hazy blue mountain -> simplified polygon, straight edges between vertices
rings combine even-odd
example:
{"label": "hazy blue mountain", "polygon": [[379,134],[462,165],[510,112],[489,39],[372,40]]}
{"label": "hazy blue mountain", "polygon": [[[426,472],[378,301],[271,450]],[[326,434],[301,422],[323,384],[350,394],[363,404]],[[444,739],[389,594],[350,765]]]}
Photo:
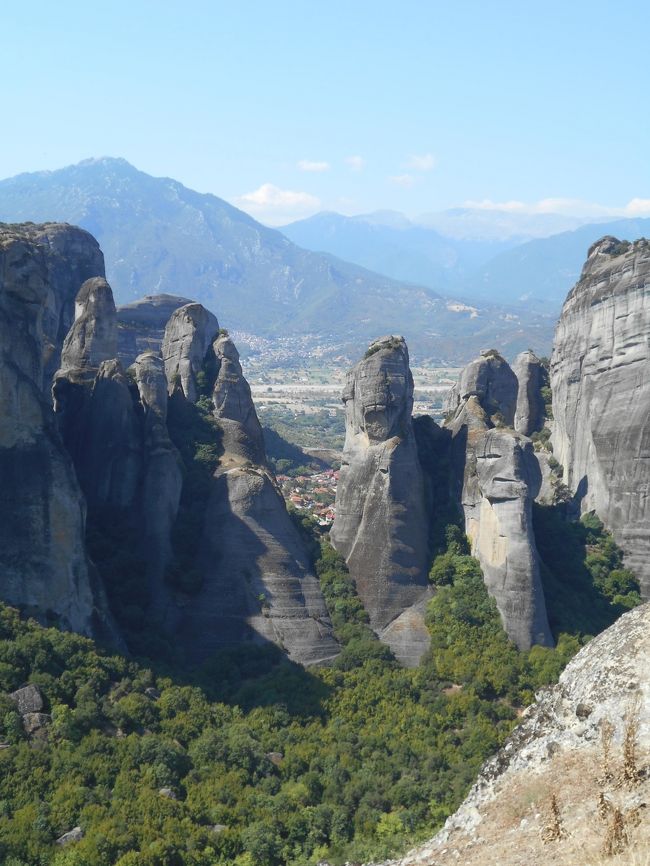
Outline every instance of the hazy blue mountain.
{"label": "hazy blue mountain", "polygon": [[[464,240],[445,237],[441,232],[415,224],[399,213],[380,212],[351,218],[333,213],[322,213],[281,228],[290,239],[309,249],[326,251],[393,277],[442,288],[482,306],[490,303],[535,309],[556,316],[568,292],[578,279],[589,245],[607,233],[631,240],[650,232],[650,219],[626,219],[586,224],[572,230],[533,239],[512,235],[509,240]],[[442,217],[473,220],[473,231],[480,233],[481,220],[485,214],[485,225],[491,225],[495,232],[502,217],[502,231],[550,231],[558,226],[574,224],[580,220],[555,214],[530,215],[463,209],[430,215],[440,219],[441,228],[446,225]]]}
{"label": "hazy blue mountain", "polygon": [[530,213],[514,210],[503,210],[483,208],[455,208],[438,212],[423,214],[416,219],[417,224],[435,230],[443,236],[450,239],[470,241],[521,243],[536,238],[546,237],[562,232],[572,230],[592,220],[585,218],[554,213]]}
{"label": "hazy blue mountain", "polygon": [[293,242],[307,249],[327,252],[396,279],[409,281],[435,288],[453,290],[474,270],[499,253],[513,245],[512,241],[457,240],[445,237],[433,229],[412,223],[401,213],[383,211],[364,215],[349,217],[327,211],[284,226],[280,230]]}
{"label": "hazy blue mountain", "polygon": [[610,222],[585,225],[573,231],[565,232],[546,238],[533,240],[501,253],[476,271],[459,290],[479,303],[494,302],[506,304],[524,303],[529,306],[533,304],[544,310],[558,310],[570,289],[578,279],[589,247],[602,236],[611,235],[631,241],[650,234],[650,219],[622,219]]}
{"label": "hazy blue mountain", "polygon": [[288,338],[309,334],[330,352],[358,354],[364,341],[388,332],[405,334],[415,356],[462,363],[486,346],[498,345],[511,354],[529,346],[539,352],[549,349],[552,321],[485,305],[479,310],[449,301],[431,289],[391,279],[329,255],[301,249],[276,230],[264,226],[216,196],[196,192],[169,178],[153,178],[120,159],[105,158],[83,162],[57,171],[24,174],[0,182],[0,221],[65,221],[83,226],[99,240],[105,255],[107,275],[119,304],[147,295],[164,293],[192,297],[214,310],[224,326],[269,338]]}

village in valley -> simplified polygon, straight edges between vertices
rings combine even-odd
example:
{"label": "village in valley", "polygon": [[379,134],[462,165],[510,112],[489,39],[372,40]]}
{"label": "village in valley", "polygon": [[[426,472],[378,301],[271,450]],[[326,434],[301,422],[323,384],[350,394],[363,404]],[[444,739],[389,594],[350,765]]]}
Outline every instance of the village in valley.
{"label": "village in valley", "polygon": [[339,470],[330,468],[308,474],[302,474],[294,477],[281,474],[277,476],[277,480],[282,490],[283,495],[288,504],[299,511],[307,511],[323,527],[330,527],[335,517],[335,509],[334,505],[339,475]]}

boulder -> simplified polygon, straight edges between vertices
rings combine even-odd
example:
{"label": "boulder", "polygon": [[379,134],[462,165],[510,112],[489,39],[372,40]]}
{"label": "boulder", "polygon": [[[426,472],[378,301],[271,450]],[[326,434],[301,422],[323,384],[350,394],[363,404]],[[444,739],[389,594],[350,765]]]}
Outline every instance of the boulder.
{"label": "boulder", "polygon": [[76,826],[71,830],[65,833],[56,839],[56,844],[60,846],[66,846],[72,843],[77,842],[84,838],[84,832],[80,826]]}
{"label": "boulder", "polygon": [[29,735],[35,734],[37,732],[46,727],[51,723],[52,719],[49,714],[38,712],[28,712],[22,715],[22,722],[25,732]]}
{"label": "boulder", "polygon": [[44,702],[42,694],[38,686],[33,684],[29,684],[9,694],[9,698],[16,703],[18,711],[22,716],[28,713],[38,713],[42,711],[44,707]]}

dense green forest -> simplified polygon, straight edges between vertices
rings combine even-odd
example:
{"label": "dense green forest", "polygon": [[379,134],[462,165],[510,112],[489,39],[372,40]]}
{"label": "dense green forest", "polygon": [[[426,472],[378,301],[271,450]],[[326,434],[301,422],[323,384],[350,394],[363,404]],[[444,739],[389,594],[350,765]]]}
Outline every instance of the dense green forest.
{"label": "dense green forest", "polygon": [[[307,520],[301,520],[342,651],[332,668],[306,671],[288,661],[277,648],[251,645],[219,654],[194,673],[144,657],[135,660],[111,655],[83,637],[22,620],[16,611],[0,606],[0,736],[5,744],[0,750],[0,861],[7,866],[273,866],[360,860],[389,855],[431,835],[462,799],[483,761],[500,745],[539,686],[555,681],[564,665],[586,639],[639,600],[632,576],[620,569],[620,553],[594,517],[569,525],[558,512],[537,514],[547,591],[564,587],[550,611],[558,639],[557,648],[518,652],[503,632],[495,605],[486,592],[477,561],[469,556],[464,536],[455,525],[448,526],[430,575],[437,588],[427,613],[433,648],[417,670],[401,669],[373,634],[343,561]],[[28,739],[9,692],[29,682],[41,687],[52,723]],[[54,840],[78,825],[84,838],[61,847]],[[569,567],[550,555],[560,542],[571,551]],[[566,624],[580,621],[580,631],[564,629]]]}

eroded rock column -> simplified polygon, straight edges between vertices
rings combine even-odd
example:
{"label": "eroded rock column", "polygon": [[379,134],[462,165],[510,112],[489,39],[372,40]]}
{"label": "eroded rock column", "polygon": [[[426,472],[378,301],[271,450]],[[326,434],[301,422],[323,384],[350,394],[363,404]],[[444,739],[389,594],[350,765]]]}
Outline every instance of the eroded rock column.
{"label": "eroded rock column", "polygon": [[[403,338],[390,336],[371,343],[364,359],[349,372],[343,396],[346,414],[346,438],[336,500],[336,517],[330,535],[333,545],[344,556],[373,628],[394,650],[405,663],[415,664],[428,645],[428,634],[424,628],[421,603],[427,593],[428,527],[423,476],[412,425],[413,385],[407,346]],[[415,605],[419,608],[405,616],[405,611]]]}

